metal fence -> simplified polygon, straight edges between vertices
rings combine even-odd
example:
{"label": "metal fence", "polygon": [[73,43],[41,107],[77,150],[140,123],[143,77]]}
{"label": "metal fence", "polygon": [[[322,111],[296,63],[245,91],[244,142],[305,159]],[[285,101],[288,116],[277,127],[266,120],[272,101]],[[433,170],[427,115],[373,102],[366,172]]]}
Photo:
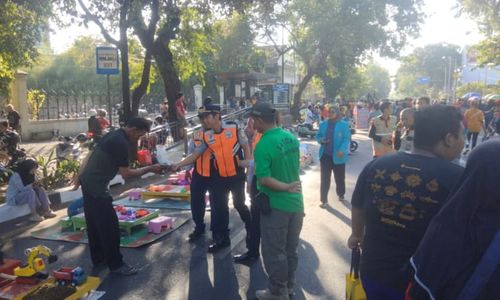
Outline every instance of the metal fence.
{"label": "metal fence", "polygon": [[[111,101],[112,110],[108,106],[107,94],[96,93],[92,91],[78,91],[68,90],[70,91],[40,90],[45,96],[45,100],[39,111],[38,116],[33,116],[34,112],[30,111],[30,119],[47,120],[79,118],[86,118],[90,109],[104,109],[109,113],[117,114],[116,105],[122,103],[122,99],[120,94],[111,94]],[[159,113],[159,105],[163,102],[164,96],[159,94],[148,94],[143,97],[140,108],[152,113]]]}

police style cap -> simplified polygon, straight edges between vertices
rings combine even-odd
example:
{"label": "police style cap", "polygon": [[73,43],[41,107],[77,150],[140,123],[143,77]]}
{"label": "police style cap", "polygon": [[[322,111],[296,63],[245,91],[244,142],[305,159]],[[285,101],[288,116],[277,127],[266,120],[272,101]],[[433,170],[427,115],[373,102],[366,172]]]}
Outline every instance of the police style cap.
{"label": "police style cap", "polygon": [[220,110],[220,106],[210,104],[206,104],[198,109],[198,117],[203,117],[209,114],[220,113],[221,109]]}
{"label": "police style cap", "polygon": [[249,115],[255,117],[259,117],[272,116],[276,114],[276,110],[271,103],[267,102],[257,102],[252,108],[250,111]]}

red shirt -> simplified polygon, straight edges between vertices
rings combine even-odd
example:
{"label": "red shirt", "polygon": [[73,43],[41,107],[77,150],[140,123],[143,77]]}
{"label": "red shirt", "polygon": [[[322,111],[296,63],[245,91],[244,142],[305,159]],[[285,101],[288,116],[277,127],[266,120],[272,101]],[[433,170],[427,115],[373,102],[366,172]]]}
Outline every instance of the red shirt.
{"label": "red shirt", "polygon": [[181,99],[183,98],[179,98],[176,102],[176,108],[177,114],[178,114],[184,117],[186,113],[185,105],[183,100]]}
{"label": "red shirt", "polygon": [[99,116],[98,120],[101,127],[101,129],[104,129],[108,128],[110,124],[108,120],[104,118],[100,117]]}

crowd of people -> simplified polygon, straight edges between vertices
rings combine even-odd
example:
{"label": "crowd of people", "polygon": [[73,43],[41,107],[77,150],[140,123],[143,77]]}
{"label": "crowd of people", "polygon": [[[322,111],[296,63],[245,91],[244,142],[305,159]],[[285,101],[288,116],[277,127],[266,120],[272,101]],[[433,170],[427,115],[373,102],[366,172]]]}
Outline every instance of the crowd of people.
{"label": "crowd of people", "polygon": [[[374,105],[369,117],[369,136],[372,140],[373,158],[359,174],[352,197],[352,232],[347,243],[348,248],[361,248],[361,280],[368,299],[394,300],[399,299],[455,299],[464,294],[480,299],[494,299],[500,297],[500,269],[495,267],[486,278],[482,269],[486,254],[500,228],[499,218],[500,204],[495,186],[500,168],[500,139],[491,137],[500,135],[500,100],[481,110],[480,100],[475,98],[454,105],[432,104],[429,98],[422,97],[412,101],[396,103],[383,101]],[[91,258],[95,268],[106,267],[116,274],[133,275],[139,270],[125,262],[120,251],[119,228],[108,187],[109,182],[119,173],[126,178],[152,172],[157,173],[186,171],[190,174],[191,210],[194,227],[188,238],[193,243],[206,235],[205,212],[209,193],[211,242],[206,251],[216,253],[230,246],[229,211],[229,194],[245,228],[247,252],[233,256],[235,263],[253,265],[261,255],[269,279],[268,288],[256,292],[257,299],[288,299],[294,295],[295,276],[298,260],[297,250],[304,217],[304,202],[300,178],[300,144],[294,134],[280,126],[279,112],[268,102],[255,102],[250,110],[247,128],[240,128],[236,122],[222,121],[221,108],[207,97],[197,112],[202,127],[193,133],[189,146],[190,154],[180,161],[167,165],[153,164],[140,168],[130,168],[131,145],[152,144],[151,138],[143,139],[155,123],[164,123],[168,110],[168,102],[162,106],[162,117],[154,121],[139,117],[129,119],[125,126],[104,135],[109,126],[105,111],[90,111],[89,130],[98,141],[80,169],[77,182],[81,187]],[[350,122],[345,118],[353,113],[336,105],[326,105],[318,109],[309,106],[306,118],[319,123],[316,138],[319,145],[320,179],[320,206],[325,209],[329,204],[328,196],[333,172],[338,200],[346,201],[345,175],[351,137]],[[18,204],[28,203],[34,221],[54,215],[45,193],[34,175],[37,165],[35,161],[25,160],[9,183],[7,202]],[[176,114],[185,120],[184,96],[179,92]],[[465,169],[457,161],[463,154],[469,155]],[[10,130],[8,124],[0,123],[0,136]],[[488,141],[478,143],[481,131]],[[476,275],[483,272],[478,289]],[[247,192],[250,197],[250,208],[245,201]],[[468,147],[473,150],[470,154],[462,151]],[[489,127],[495,130],[490,136]]]}

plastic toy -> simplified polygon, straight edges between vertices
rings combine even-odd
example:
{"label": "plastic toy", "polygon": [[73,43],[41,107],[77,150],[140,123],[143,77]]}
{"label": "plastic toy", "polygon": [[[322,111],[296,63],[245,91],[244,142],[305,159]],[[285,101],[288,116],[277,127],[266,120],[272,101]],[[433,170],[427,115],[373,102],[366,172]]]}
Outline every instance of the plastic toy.
{"label": "plastic toy", "polygon": [[137,218],[141,218],[149,214],[149,211],[146,209],[137,209],[135,212],[136,219]]}
{"label": "plastic toy", "polygon": [[86,282],[87,278],[87,275],[84,270],[80,267],[72,268],[74,267],[61,267],[61,268],[52,272],[52,274],[56,281],[56,284],[61,285],[65,285],[70,284],[73,286],[78,286]]}
{"label": "plastic toy", "polygon": [[168,229],[173,227],[173,219],[170,217],[164,216],[160,216],[148,222],[148,232],[151,232],[157,234],[161,233],[163,227]]}
{"label": "plastic toy", "polygon": [[[36,277],[46,278],[48,275],[41,273],[45,268],[45,264],[42,258],[38,257],[38,256],[42,255],[47,257],[49,263],[57,261],[57,256],[53,254],[52,250],[45,246],[39,245],[32,248],[25,249],[25,255],[28,255],[27,263],[14,269],[14,275],[17,276],[16,282],[25,283],[37,283]],[[29,279],[36,279],[33,281]]]}
{"label": "plastic toy", "polygon": [[130,190],[128,194],[129,200],[140,200],[142,197],[142,192],[146,190],[140,188],[136,188],[131,190]]}

